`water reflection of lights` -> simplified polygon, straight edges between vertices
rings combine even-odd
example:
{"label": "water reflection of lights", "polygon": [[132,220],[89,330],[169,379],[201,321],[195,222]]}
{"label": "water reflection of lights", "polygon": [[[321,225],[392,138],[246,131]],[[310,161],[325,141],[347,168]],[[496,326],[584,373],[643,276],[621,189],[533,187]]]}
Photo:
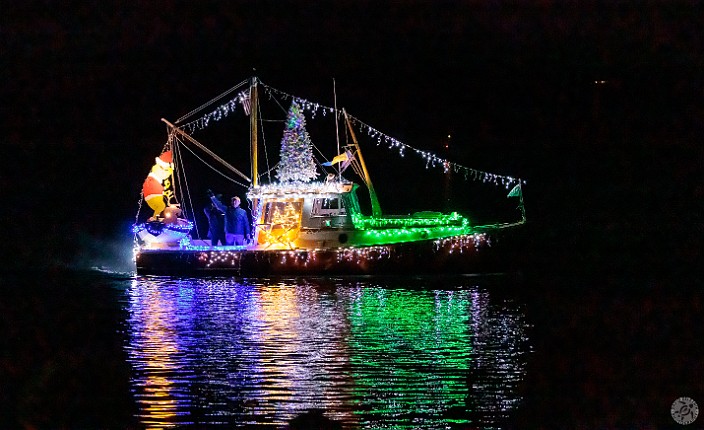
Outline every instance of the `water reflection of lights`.
{"label": "water reflection of lights", "polygon": [[359,292],[352,315],[352,335],[350,340],[354,353],[356,388],[359,396],[363,398],[364,409],[359,413],[364,417],[365,425],[375,428],[389,422],[389,416],[393,417],[393,422],[402,427],[411,428],[415,425],[436,426],[447,422],[443,415],[448,409],[466,406],[467,389],[466,370],[471,364],[472,345],[466,323],[469,318],[466,291],[449,292],[445,291],[427,292],[398,289],[394,290],[364,288]]}
{"label": "water reflection of lights", "polygon": [[473,355],[472,380],[473,396],[481,400],[476,403],[476,419],[484,423],[505,419],[521,400],[516,394],[520,381],[525,377],[527,354],[530,350],[523,314],[519,306],[511,303],[502,303],[500,307],[490,305],[489,292],[476,290],[472,293],[471,320],[475,351]]}
{"label": "water reflection of lights", "polygon": [[134,382],[142,388],[141,392],[136,392],[137,402],[141,408],[140,418],[146,427],[155,427],[173,426],[171,422],[177,414],[177,402],[172,390],[173,383],[169,378],[170,373],[178,366],[177,359],[178,350],[173,329],[169,326],[170,316],[174,312],[173,302],[163,297],[157,285],[148,283],[141,284],[135,281],[132,285],[130,305],[131,314],[128,322],[131,326],[132,339],[128,349],[132,362],[136,364]]}
{"label": "water reflection of lights", "polygon": [[250,423],[253,417],[275,424],[283,424],[298,414],[312,408],[328,409],[330,418],[351,422],[355,419],[348,398],[350,379],[342,369],[348,366],[344,345],[347,330],[344,318],[344,302],[336,303],[327,289],[309,285],[276,284],[264,286],[244,284],[223,280],[165,280],[153,281],[141,279],[134,282],[130,291],[129,354],[134,373],[133,388],[140,404],[140,417],[147,427],[193,423]]}
{"label": "water reflection of lights", "polygon": [[[338,370],[347,366],[348,361],[344,345],[344,339],[348,330],[344,320],[344,309],[341,305],[334,305],[332,300],[327,299],[328,292],[310,285],[276,285],[262,290],[260,320],[263,324],[259,341],[267,353],[261,357],[263,369],[263,384],[268,387],[265,397],[266,405],[273,411],[286,412],[293,416],[313,407],[329,410],[336,419],[352,419],[351,411],[345,409],[340,397],[344,397],[350,383],[349,378]],[[325,306],[326,301],[332,308]]]}
{"label": "water reflection of lights", "polygon": [[505,416],[518,404],[517,385],[524,376],[526,344],[525,325],[520,310],[493,304],[488,292],[477,287],[444,288],[440,290],[394,287],[350,280],[342,282],[238,282],[228,279],[216,280],[137,278],[129,289],[128,352],[134,375],[132,384],[140,409],[140,418],[145,427],[165,427],[188,424],[263,424],[281,426],[300,413],[313,408],[325,410],[327,416],[356,428],[439,426],[490,423]]}

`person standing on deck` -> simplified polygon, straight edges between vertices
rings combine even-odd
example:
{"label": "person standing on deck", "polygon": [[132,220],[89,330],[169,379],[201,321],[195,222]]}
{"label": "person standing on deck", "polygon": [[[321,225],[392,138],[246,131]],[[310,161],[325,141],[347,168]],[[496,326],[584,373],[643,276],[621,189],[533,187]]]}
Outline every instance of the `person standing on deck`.
{"label": "person standing on deck", "polygon": [[231,198],[231,206],[225,206],[218,199],[211,195],[211,200],[216,207],[225,213],[225,234],[228,245],[243,246],[245,242],[250,240],[250,223],[246,211],[240,207],[241,201],[237,195]]}
{"label": "person standing on deck", "polygon": [[216,199],[219,203],[218,196],[213,195],[209,189],[209,195],[211,199],[211,204],[204,209],[205,214],[208,219],[209,225],[208,237],[211,239],[211,246],[217,246],[219,242],[223,246],[227,244],[225,232],[225,215],[223,210],[222,212],[214,202]]}

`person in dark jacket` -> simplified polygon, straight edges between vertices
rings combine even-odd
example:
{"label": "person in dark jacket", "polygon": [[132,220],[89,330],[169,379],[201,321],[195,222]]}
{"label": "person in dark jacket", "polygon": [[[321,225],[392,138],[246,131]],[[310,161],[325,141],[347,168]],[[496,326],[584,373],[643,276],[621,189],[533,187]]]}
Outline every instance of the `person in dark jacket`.
{"label": "person in dark jacket", "polygon": [[251,231],[249,218],[245,210],[240,207],[241,201],[239,197],[235,196],[231,198],[231,206],[226,206],[220,202],[220,199],[211,195],[211,201],[217,208],[225,213],[225,231],[226,241],[228,245],[234,245],[241,246],[251,239]]}
{"label": "person in dark jacket", "polygon": [[208,219],[209,225],[208,236],[211,241],[211,246],[217,246],[219,242],[223,246],[227,244],[225,232],[225,214],[212,201],[213,199],[217,199],[218,197],[214,195],[211,196],[211,204],[204,209],[205,214]]}

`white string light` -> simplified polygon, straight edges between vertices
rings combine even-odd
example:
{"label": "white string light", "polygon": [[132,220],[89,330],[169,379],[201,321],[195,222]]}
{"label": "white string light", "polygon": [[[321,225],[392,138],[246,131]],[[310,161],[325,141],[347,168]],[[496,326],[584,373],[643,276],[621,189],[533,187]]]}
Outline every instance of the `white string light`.
{"label": "white string light", "polygon": [[242,90],[237,96],[221,105],[214,110],[194,120],[180,126],[180,128],[190,134],[192,134],[197,131],[205,129],[209,125],[211,121],[219,121],[236,111],[238,103],[243,104],[248,101],[249,95]]}
{"label": "white string light", "polygon": [[[431,152],[417,149],[382,132],[353,116],[348,114],[348,116],[361,132],[364,132],[376,141],[376,145],[386,144],[388,148],[397,150],[400,156],[404,157],[406,151],[416,154],[426,161],[426,169],[441,167],[445,173],[452,171],[456,173],[462,173],[465,180],[480,181],[484,183],[492,183],[497,186],[502,185],[507,189],[518,184],[526,184],[525,180],[510,176],[496,174],[467,167],[442,158]],[[237,104],[242,102],[243,93],[239,93],[236,97],[219,106],[207,114],[180,127],[190,134],[208,127],[211,121],[219,121],[235,111]],[[340,115],[342,111],[328,106],[289,94],[260,82],[271,99],[275,94],[283,100],[291,100],[297,102],[302,109],[310,112],[313,119],[320,110],[324,116],[328,113]]]}
{"label": "white string light", "polygon": [[[463,173],[464,179],[469,180],[481,181],[485,183],[492,183],[495,185],[503,185],[507,189],[518,184],[525,184],[526,181],[515,177],[487,172],[467,167],[442,158],[431,152],[417,149],[398,140],[374,128],[351,115],[346,114],[357,126],[360,131],[367,133],[371,138],[376,139],[377,146],[381,145],[382,141],[387,145],[389,149],[396,149],[401,157],[405,156],[404,150],[415,153],[426,161],[426,168],[442,167],[446,174],[451,169],[456,173]],[[327,112],[341,114],[342,111],[297,97],[262,83],[262,85],[271,97],[275,94],[279,96],[284,100],[291,99],[299,103],[304,110],[309,110],[314,117],[315,113],[321,108],[325,114]]]}

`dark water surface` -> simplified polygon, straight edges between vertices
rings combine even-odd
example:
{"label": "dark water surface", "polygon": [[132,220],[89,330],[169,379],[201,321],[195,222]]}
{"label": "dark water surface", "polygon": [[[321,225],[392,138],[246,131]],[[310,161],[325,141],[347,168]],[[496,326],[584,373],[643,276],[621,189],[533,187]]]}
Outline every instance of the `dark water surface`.
{"label": "dark water surface", "polygon": [[95,271],[3,274],[1,280],[2,361],[0,371],[1,428],[157,428],[180,427],[316,428],[309,423],[332,419],[332,428],[459,428],[677,428],[670,415],[670,404],[680,396],[690,396],[704,406],[701,317],[704,294],[694,284],[673,292],[654,280],[601,279],[588,283],[552,283],[506,275],[419,278],[201,279],[146,277]]}

